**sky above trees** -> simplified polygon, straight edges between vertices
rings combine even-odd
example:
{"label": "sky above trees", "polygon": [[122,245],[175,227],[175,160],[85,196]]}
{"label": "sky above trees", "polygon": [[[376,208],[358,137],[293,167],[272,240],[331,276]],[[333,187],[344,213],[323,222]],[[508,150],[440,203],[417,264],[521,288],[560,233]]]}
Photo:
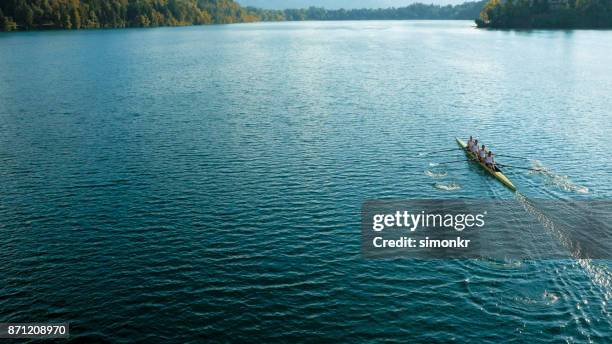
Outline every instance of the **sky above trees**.
{"label": "sky above trees", "polygon": [[451,4],[459,4],[469,0],[236,0],[244,6],[250,6],[273,9],[298,8],[305,8],[311,6],[322,7],[330,9],[345,8],[381,8],[405,6],[417,2],[438,4],[442,5]]}

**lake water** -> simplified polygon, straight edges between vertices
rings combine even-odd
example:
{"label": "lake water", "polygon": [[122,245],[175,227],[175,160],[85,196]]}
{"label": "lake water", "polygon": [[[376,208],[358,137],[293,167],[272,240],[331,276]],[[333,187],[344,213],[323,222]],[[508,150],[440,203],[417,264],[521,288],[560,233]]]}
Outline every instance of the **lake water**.
{"label": "lake water", "polygon": [[[70,322],[72,339],[90,340],[166,342],[298,340],[384,341],[603,342],[612,337],[612,268],[610,261],[370,260],[360,257],[359,210],[365,200],[383,198],[495,198],[556,200],[570,212],[572,199],[609,199],[612,195],[612,31],[490,31],[474,29],[469,21],[365,21],[347,22],[263,23],[198,27],[0,34],[0,322]],[[472,133],[497,151],[538,160],[497,157],[499,161],[516,166],[541,168],[545,171],[506,170],[521,192],[515,195],[468,161],[432,166],[436,162],[466,159],[460,151],[424,153],[456,147],[455,136],[466,137]],[[518,240],[531,241],[539,238],[517,235]]]}

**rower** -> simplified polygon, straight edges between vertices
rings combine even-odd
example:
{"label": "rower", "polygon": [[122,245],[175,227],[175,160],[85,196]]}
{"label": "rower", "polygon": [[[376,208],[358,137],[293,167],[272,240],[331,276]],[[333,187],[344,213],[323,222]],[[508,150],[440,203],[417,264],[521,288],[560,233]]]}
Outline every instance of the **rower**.
{"label": "rower", "polygon": [[492,152],[490,151],[489,151],[485,159],[485,165],[489,168],[493,170],[495,170],[495,162],[493,158]]}
{"label": "rower", "polygon": [[471,135],[467,143],[468,150],[469,149],[471,152],[471,148],[474,143],[474,140],[472,136]]}
{"label": "rower", "polygon": [[477,154],[478,150],[478,140],[474,140],[474,142],[470,149],[471,152],[475,154]]}
{"label": "rower", "polygon": [[486,153],[487,154],[485,145],[483,144],[481,149],[479,150],[478,155],[480,161],[483,163],[486,157]]}

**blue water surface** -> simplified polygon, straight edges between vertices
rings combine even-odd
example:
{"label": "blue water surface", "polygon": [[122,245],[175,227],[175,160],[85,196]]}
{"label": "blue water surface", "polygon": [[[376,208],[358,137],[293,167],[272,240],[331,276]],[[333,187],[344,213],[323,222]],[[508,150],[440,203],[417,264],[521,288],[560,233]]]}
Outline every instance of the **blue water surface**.
{"label": "blue water surface", "polygon": [[[571,210],[572,199],[609,199],[612,194],[612,31],[494,31],[475,29],[469,21],[362,21],[336,22],[266,23],[174,28],[4,33],[0,40],[0,322],[69,322],[72,340],[122,342],[291,341],[504,342],[554,343],[605,342],[611,338],[612,273],[609,261],[367,260],[360,256],[359,211],[365,199],[475,198],[552,199]],[[435,165],[466,158],[460,150],[431,153],[456,147],[455,138],[474,134],[499,154],[498,162],[540,170],[506,169],[521,194],[514,194],[474,164],[464,161]],[[546,232],[534,236],[517,234],[517,241],[556,240]],[[533,159],[502,157],[502,153]]]}

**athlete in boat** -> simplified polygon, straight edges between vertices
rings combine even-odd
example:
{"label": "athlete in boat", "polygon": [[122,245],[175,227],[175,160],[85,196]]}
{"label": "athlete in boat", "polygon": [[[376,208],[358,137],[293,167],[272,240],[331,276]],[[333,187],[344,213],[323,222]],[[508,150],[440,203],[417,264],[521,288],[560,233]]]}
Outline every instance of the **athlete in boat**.
{"label": "athlete in boat", "polygon": [[485,145],[483,144],[481,149],[479,149],[478,153],[478,157],[481,162],[484,162],[487,153]]}
{"label": "athlete in boat", "polygon": [[485,165],[489,168],[495,171],[496,169],[495,162],[491,151],[489,151],[485,159]]}
{"label": "athlete in boat", "polygon": [[471,135],[467,143],[468,150],[471,151],[471,149],[474,143],[474,140],[472,136]]}
{"label": "athlete in boat", "polygon": [[473,142],[471,149],[470,147],[470,152],[471,152],[477,155],[478,151],[478,140],[474,140],[474,144]]}

